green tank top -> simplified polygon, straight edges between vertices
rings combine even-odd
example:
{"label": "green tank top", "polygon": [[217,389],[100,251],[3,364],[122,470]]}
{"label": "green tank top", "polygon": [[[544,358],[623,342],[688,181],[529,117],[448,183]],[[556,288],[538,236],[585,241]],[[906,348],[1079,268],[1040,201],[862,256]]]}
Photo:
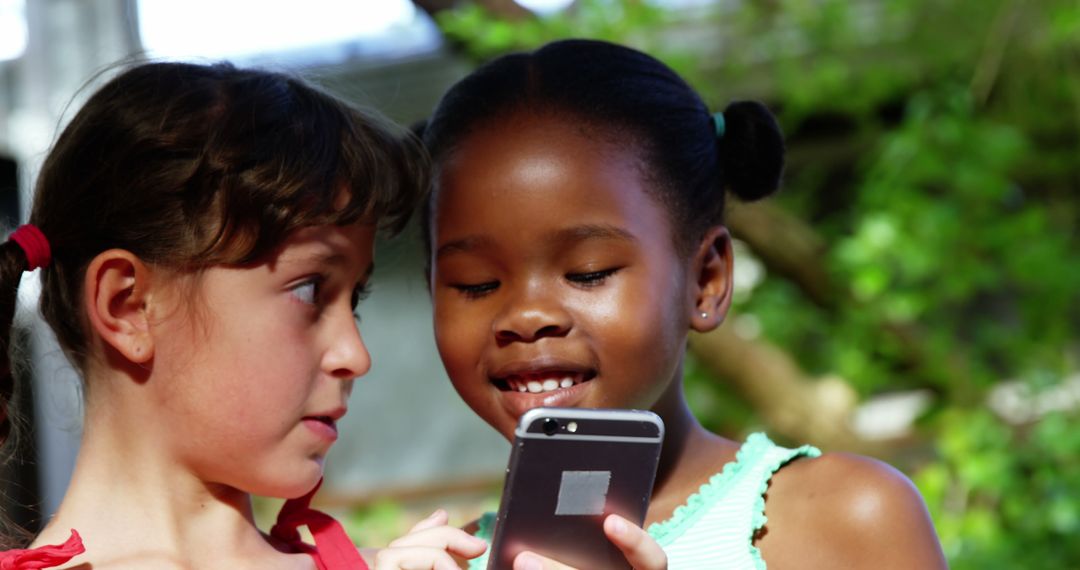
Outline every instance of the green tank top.
{"label": "green tank top", "polygon": [[[777,446],[763,433],[750,434],[737,453],[735,460],[727,464],[675,511],[670,519],[652,525],[646,530],[667,552],[669,570],[766,570],[766,565],[753,541],[754,534],[767,523],[764,496],[773,473],[791,461],[800,457],[818,457],[821,451],[811,446],[790,449]],[[496,513],[487,513],[480,519],[476,535],[490,542]],[[470,570],[484,570],[488,564],[486,555],[470,561]]]}

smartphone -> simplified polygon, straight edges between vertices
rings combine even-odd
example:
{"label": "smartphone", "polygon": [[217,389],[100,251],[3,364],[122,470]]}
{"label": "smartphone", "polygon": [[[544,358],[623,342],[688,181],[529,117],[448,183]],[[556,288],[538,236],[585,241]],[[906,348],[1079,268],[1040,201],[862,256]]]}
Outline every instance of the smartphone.
{"label": "smartphone", "polygon": [[630,569],[622,554],[605,536],[602,525],[607,515],[617,514],[639,525],[643,522],[651,495],[664,434],[663,422],[656,414],[647,411],[614,409],[537,408],[524,413],[517,427],[491,546],[488,570],[511,570],[514,558],[525,549],[577,568],[589,570]]}

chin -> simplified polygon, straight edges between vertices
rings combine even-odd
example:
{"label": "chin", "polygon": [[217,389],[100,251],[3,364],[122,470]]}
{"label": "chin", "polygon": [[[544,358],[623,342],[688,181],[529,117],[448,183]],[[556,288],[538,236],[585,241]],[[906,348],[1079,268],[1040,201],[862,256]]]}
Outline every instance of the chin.
{"label": "chin", "polygon": [[263,473],[274,474],[272,479],[266,478],[258,480],[248,492],[254,495],[287,499],[292,499],[303,496],[312,490],[323,477],[322,458],[317,461],[309,460],[307,465],[293,469],[277,468],[269,467]]}

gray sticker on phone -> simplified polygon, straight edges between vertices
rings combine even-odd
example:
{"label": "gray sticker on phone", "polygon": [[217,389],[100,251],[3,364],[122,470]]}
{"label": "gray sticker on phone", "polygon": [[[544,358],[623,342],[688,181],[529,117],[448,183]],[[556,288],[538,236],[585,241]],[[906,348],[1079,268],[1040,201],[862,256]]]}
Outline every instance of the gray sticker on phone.
{"label": "gray sticker on phone", "polygon": [[555,515],[598,515],[603,514],[611,476],[611,471],[563,471],[559,491]]}

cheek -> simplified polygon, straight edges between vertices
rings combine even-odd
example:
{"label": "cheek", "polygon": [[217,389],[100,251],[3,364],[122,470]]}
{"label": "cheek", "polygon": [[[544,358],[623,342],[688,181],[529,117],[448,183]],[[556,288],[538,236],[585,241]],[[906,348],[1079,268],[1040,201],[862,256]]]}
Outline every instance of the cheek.
{"label": "cheek", "polygon": [[666,386],[681,361],[687,330],[686,322],[682,315],[681,296],[673,294],[679,290],[666,280],[627,279],[599,295],[583,295],[578,298],[573,310],[586,325],[586,333],[597,341],[605,371],[627,379],[629,384]]}
{"label": "cheek", "polygon": [[436,345],[445,366],[453,379],[456,372],[467,362],[474,359],[480,348],[477,338],[479,337],[477,319],[464,312],[447,308],[446,305],[437,304],[435,308],[434,327]]}
{"label": "cheek", "polygon": [[650,272],[640,271],[622,276],[613,286],[595,291],[585,291],[570,294],[572,310],[590,323],[590,328],[604,332],[595,335],[606,342],[631,347],[655,346],[679,327],[678,305],[673,301],[672,288],[670,282],[647,278]]}
{"label": "cheek", "polygon": [[243,420],[245,425],[264,425],[269,418],[278,417],[275,412],[289,410],[304,403],[306,392],[315,376],[313,369],[316,364],[306,348],[309,343],[278,320],[269,319],[267,323],[252,319],[244,326],[234,327],[213,339],[214,347],[208,347],[203,374],[213,377],[204,379],[208,397],[220,400],[221,408],[229,412],[223,416],[224,421]]}
{"label": "cheek", "polygon": [[466,300],[450,292],[441,292],[433,298],[433,322],[437,344],[455,345],[457,349],[464,348],[481,336],[483,331],[490,328],[490,316],[485,309],[484,301]]}
{"label": "cheek", "polygon": [[600,341],[608,357],[617,361],[608,364],[632,363],[641,364],[651,368],[670,353],[670,348],[674,341],[667,307],[658,299],[652,302],[636,302],[632,301],[591,303],[586,309],[591,323],[589,334]]}
{"label": "cheek", "polygon": [[436,299],[434,310],[434,329],[436,345],[443,365],[452,384],[465,402],[471,406],[479,405],[476,395],[482,393],[487,384],[487,380],[480,371],[482,367],[480,363],[490,341],[490,321],[478,304],[462,304],[458,299],[443,303]]}

